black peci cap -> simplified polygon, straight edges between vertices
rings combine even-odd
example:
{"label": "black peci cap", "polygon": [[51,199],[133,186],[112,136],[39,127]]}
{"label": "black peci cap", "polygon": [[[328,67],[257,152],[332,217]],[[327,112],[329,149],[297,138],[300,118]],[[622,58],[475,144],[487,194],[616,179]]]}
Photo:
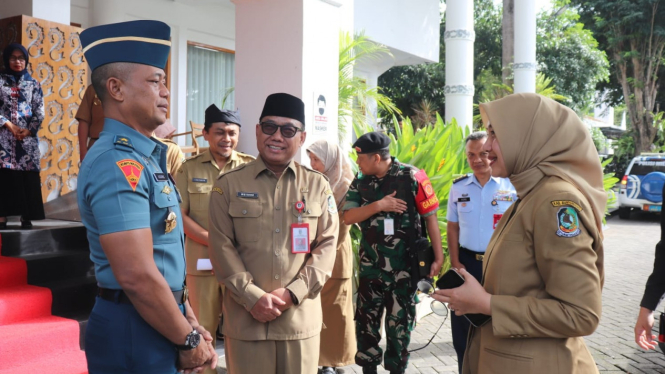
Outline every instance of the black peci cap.
{"label": "black peci cap", "polygon": [[353,145],[353,147],[356,151],[357,154],[364,154],[377,152],[388,148],[391,141],[389,137],[383,133],[377,132],[370,132],[359,137]]}
{"label": "black peci cap", "polygon": [[305,122],[305,113],[304,102],[300,99],[292,95],[285,93],[276,93],[268,96],[264,105],[263,111],[260,116],[260,120],[267,116],[276,116],[294,119],[301,122],[304,130]]}
{"label": "black peci cap", "polygon": [[205,111],[205,122],[204,124],[206,129],[210,128],[211,124],[220,122],[237,124],[241,128],[241,123],[240,114],[239,110],[235,111],[227,110],[220,110],[215,104],[211,104]]}

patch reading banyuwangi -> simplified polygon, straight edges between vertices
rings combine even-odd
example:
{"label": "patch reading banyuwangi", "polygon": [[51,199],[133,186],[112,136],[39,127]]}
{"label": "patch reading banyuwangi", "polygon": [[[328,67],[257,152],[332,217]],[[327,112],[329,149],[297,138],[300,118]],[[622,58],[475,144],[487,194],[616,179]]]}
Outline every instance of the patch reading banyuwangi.
{"label": "patch reading banyuwangi", "polygon": [[568,200],[554,200],[556,201],[551,201],[552,206],[555,207],[571,206],[575,208],[579,212],[583,211],[582,207],[578,204],[572,201]]}
{"label": "patch reading banyuwangi", "polygon": [[571,206],[564,206],[558,210],[556,215],[558,226],[556,234],[557,236],[569,238],[577,236],[580,234],[579,222],[579,218],[577,210]]}
{"label": "patch reading banyuwangi", "polygon": [[134,191],[135,191],[141,177],[141,173],[144,167],[140,163],[135,160],[131,159],[125,159],[119,161],[116,163],[124,175],[126,179]]}

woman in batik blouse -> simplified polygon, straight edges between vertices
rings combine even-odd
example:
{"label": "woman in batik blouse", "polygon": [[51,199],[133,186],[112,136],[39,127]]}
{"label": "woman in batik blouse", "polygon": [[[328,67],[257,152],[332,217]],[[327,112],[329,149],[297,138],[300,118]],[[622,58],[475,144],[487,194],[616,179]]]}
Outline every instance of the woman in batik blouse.
{"label": "woman in batik blouse", "polygon": [[21,216],[21,227],[27,229],[32,227],[31,220],[44,219],[44,210],[42,200],[40,176],[40,152],[37,134],[44,117],[43,93],[40,84],[27,71],[29,56],[25,48],[20,44],[12,43],[3,51],[4,70],[0,75],[0,229],[7,229],[7,216]]}

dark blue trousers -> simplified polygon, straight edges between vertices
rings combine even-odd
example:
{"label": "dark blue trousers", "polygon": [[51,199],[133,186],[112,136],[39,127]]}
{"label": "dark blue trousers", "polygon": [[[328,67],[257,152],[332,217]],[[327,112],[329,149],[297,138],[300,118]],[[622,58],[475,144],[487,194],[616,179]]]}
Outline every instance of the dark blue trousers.
{"label": "dark blue trousers", "polygon": [[[136,373],[177,374],[176,364],[178,355],[175,345],[150,326],[139,314],[133,305],[111,302],[98,297],[88,321],[85,336],[85,352],[90,374],[123,374]],[[184,315],[184,304],[179,306]]]}
{"label": "dark blue trousers", "polygon": [[[451,326],[453,341],[453,345],[458,357],[458,362],[459,372],[462,372],[463,359],[466,348],[468,333],[471,325],[464,316],[456,316],[454,312],[451,312]],[[480,283],[482,274],[482,261],[476,260],[474,256],[461,249],[459,251],[459,260],[465,267],[468,273],[472,274]]]}

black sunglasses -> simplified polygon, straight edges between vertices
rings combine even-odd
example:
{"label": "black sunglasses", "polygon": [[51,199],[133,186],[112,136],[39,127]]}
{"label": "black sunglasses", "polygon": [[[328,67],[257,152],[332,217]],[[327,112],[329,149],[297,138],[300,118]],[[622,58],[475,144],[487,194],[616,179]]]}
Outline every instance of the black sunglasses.
{"label": "black sunglasses", "polygon": [[286,125],[280,126],[274,123],[270,122],[261,122],[260,125],[263,133],[267,135],[272,135],[276,133],[279,128],[282,136],[286,138],[292,138],[296,135],[298,131],[303,131],[299,128],[291,125]]}

